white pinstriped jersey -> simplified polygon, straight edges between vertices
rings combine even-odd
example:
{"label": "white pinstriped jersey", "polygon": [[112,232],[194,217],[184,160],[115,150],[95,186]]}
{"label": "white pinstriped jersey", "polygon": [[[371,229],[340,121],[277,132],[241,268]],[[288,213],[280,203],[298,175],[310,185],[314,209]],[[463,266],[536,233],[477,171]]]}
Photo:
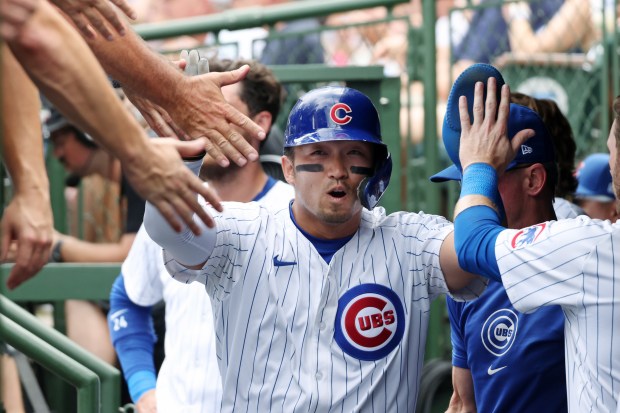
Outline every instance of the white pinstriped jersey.
{"label": "white pinstriped jersey", "polygon": [[567,200],[562,198],[556,197],[553,204],[554,209],[558,218],[558,219],[562,219],[575,218],[580,215],[586,215],[582,208],[575,204]]}
{"label": "white pinstriped jersey", "polygon": [[[158,374],[156,391],[158,411],[163,412],[197,413],[220,412],[220,407],[222,386],[215,351],[213,317],[210,300],[203,285],[199,283],[185,285],[174,280],[167,272],[164,267],[161,247],[152,241],[142,226],[137,234],[129,254],[122,267],[125,285],[128,296],[134,303],[144,306],[152,306],[163,298],[166,304],[165,319],[166,324],[165,349],[166,356]],[[279,181],[257,203],[279,209],[287,207],[294,194],[293,187]]]}
{"label": "white pinstriped jersey", "polygon": [[[188,270],[164,254],[166,266],[173,277],[187,281],[196,280],[205,283],[212,301],[217,339],[217,352],[224,385],[222,412],[301,412],[410,412],[414,411],[424,354],[431,299],[448,291],[439,264],[439,247],[453,226],[441,217],[422,214],[398,213],[386,217],[383,208],[363,211],[360,229],[333,257],[329,266],[291,220],[289,208],[270,215],[264,208],[249,204],[227,204],[222,214],[211,210],[218,224],[215,248],[202,270]],[[478,278],[458,298],[470,299],[479,295],[486,284]]]}
{"label": "white pinstriped jersey", "polygon": [[547,305],[561,305],[565,316],[565,336],[566,370],[570,412],[616,412],[620,387],[620,262],[615,258],[620,250],[620,225],[613,225],[606,221],[592,220],[584,216],[575,219],[544,223],[521,230],[504,230],[499,236],[496,243],[496,256],[505,289],[515,308],[523,312],[530,312]]}

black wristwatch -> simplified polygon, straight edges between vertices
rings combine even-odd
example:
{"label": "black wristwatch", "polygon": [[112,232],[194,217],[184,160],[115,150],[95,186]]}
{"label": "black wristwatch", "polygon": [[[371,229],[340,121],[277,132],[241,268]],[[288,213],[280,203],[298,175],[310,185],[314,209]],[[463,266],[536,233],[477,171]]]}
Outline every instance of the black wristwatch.
{"label": "black wristwatch", "polygon": [[58,240],[53,247],[50,257],[50,262],[56,262],[58,263],[63,262],[61,253],[61,249],[63,242],[62,240]]}

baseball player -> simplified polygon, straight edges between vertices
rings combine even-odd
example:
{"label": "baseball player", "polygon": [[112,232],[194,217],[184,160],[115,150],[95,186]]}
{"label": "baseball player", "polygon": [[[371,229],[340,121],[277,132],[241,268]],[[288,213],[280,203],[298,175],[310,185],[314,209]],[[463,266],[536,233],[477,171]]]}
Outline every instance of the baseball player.
{"label": "baseball player", "polygon": [[596,153],[590,155],[583,160],[577,169],[577,178],[579,183],[575,193],[575,201],[584,211],[589,217],[597,219],[608,219],[615,222],[618,217],[616,207],[616,200],[613,190],[612,179],[609,167],[609,155],[602,153]]}
{"label": "baseball player", "polygon": [[184,237],[164,228],[163,217],[148,205],[144,225],[152,239],[164,247],[164,261],[172,277],[183,282],[202,282],[211,297],[216,331],[216,349],[223,382],[222,412],[252,411],[289,412],[362,411],[402,412],[415,410],[431,301],[436,295],[450,292],[463,299],[474,299],[485,289],[484,279],[461,271],[455,259],[450,224],[443,217],[403,212],[387,215],[376,203],[389,183],[391,159],[381,137],[378,113],[368,97],[353,88],[330,86],[311,90],[299,99],[289,115],[285,136],[284,175],[296,191],[289,208],[273,213],[257,204],[228,203],[221,212],[205,205],[214,218],[214,228],[204,228],[200,237]]}
{"label": "baseball player", "polygon": [[[185,285],[172,279],[165,270],[160,247],[151,240],[142,226],[138,233],[111,294],[111,310],[108,318],[113,341],[119,356],[132,398],[140,412],[148,411],[196,413],[219,412],[222,387],[215,351],[215,339],[211,303],[201,283]],[[275,210],[287,208],[293,194],[292,187],[267,175],[259,162],[252,162],[243,167],[231,166],[223,169],[211,157],[193,163],[199,168],[201,163],[204,177],[212,188],[216,189],[223,200],[255,201]],[[252,68],[246,78],[239,83],[222,87],[222,92],[229,103],[268,131],[280,110],[282,87],[268,68],[254,61],[210,61],[210,71],[221,72],[247,64]],[[156,380],[153,359],[153,337],[150,308],[163,298],[165,302],[166,333],[165,338],[165,358]],[[259,141],[246,136],[255,148],[259,147]]]}
{"label": "baseball player", "polygon": [[[525,143],[535,132],[531,128],[518,132],[510,141],[506,136],[509,107],[509,87],[503,86],[499,103],[496,96],[496,79],[492,77],[488,79],[488,91],[486,101],[483,97],[484,83],[476,83],[473,104],[473,125],[467,110],[467,97],[460,97],[459,106],[462,131],[459,150],[460,162],[464,171],[460,199],[456,206],[455,243],[461,267],[482,274],[502,283],[512,304],[519,311],[529,313],[548,305],[559,305],[565,315],[565,342],[566,374],[569,412],[613,412],[617,410],[620,385],[620,348],[617,344],[620,339],[616,321],[620,316],[620,268],[614,258],[620,241],[620,228],[609,221],[593,220],[584,216],[573,219],[545,222],[522,229],[503,229],[498,212],[497,189],[498,177]],[[620,97],[614,101],[615,118],[607,144],[611,154],[610,158],[615,194],[619,193],[620,181],[617,151],[620,144]]]}
{"label": "baseball player", "polygon": [[[547,307],[531,314],[523,314],[513,307],[501,283],[491,280],[486,291],[479,299],[465,303],[446,299],[451,327],[453,378],[453,392],[447,412],[452,413],[467,411],[494,412],[567,412],[564,347],[564,318],[560,307]],[[508,136],[528,127],[536,128],[536,135],[527,141],[498,181],[498,186],[508,228],[520,228],[555,219],[554,206],[554,193],[558,179],[552,139],[542,120],[533,110],[517,104],[510,104]],[[443,142],[450,157],[457,159],[461,129],[458,117],[458,96],[471,92],[477,81],[486,81],[489,76],[495,77],[499,84],[503,84],[502,75],[493,67],[486,64],[478,64],[470,67],[459,76],[452,87],[443,126]],[[432,181],[460,178],[460,171],[453,166],[447,171],[458,170],[458,176],[454,177],[445,170],[431,177]],[[542,106],[545,101],[535,101]]]}

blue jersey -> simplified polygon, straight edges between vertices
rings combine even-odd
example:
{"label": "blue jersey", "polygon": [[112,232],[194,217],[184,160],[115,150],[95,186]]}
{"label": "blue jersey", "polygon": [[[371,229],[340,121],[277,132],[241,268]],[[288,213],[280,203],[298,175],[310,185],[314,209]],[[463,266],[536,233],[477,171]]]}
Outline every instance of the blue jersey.
{"label": "blue jersey", "polygon": [[480,299],[470,302],[457,302],[448,297],[447,301],[452,332],[451,336],[453,348],[453,366],[471,370],[477,407],[479,412],[567,412],[564,346],[564,318],[561,308],[556,306],[542,308],[531,314],[520,313],[512,306],[502,285],[492,279]]}

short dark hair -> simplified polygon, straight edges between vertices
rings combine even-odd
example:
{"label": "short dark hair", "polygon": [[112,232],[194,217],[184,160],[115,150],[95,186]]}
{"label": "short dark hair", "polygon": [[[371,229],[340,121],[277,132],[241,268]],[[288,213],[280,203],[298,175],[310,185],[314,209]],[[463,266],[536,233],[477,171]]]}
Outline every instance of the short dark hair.
{"label": "short dark hair", "polygon": [[227,60],[229,59],[220,60],[214,59],[209,61],[209,67],[211,72],[221,72],[234,70],[244,65],[250,65],[250,70],[244,79],[240,82],[241,88],[240,98],[248,107],[250,118],[263,111],[268,111],[272,117],[272,124],[274,124],[283,104],[285,97],[285,90],[269,68],[255,60]]}
{"label": "short dark hair", "polygon": [[551,137],[555,152],[555,159],[557,170],[553,171],[549,164],[544,166],[550,176],[549,180],[555,187],[555,195],[562,198],[571,197],[578,186],[578,182],[575,176],[575,161],[576,145],[572,129],[568,120],[563,114],[555,102],[549,99],[539,99],[514,91],[511,95],[511,102],[528,107],[538,113],[542,119]]}

